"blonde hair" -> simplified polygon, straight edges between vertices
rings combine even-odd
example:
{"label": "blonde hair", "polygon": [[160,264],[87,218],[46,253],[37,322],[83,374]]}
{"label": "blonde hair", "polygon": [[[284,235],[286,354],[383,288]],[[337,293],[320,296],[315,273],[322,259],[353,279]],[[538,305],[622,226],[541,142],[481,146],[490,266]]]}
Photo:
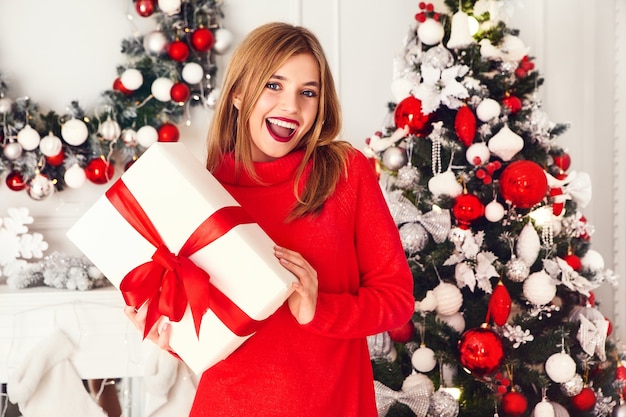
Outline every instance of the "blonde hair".
{"label": "blonde hair", "polygon": [[[317,117],[309,132],[305,134],[295,149],[305,149],[305,156],[297,171],[294,193],[298,202],[292,211],[291,218],[319,212],[324,202],[334,191],[337,183],[346,169],[346,160],[350,145],[346,142],[337,140],[341,127],[341,112],[332,74],[320,43],[314,34],[307,29],[285,23],[276,22],[263,25],[253,30],[233,52],[224,80],[221,94],[215,109],[213,120],[207,138],[207,169],[213,171],[226,153],[234,152],[237,170],[242,167],[255,178],[251,150],[252,141],[248,127],[250,115],[269,79],[290,57],[300,54],[311,54],[318,63],[321,84]],[[309,160],[312,164],[312,171],[301,195],[298,194],[297,186]],[[241,103],[238,110],[233,103],[234,94],[240,95]]]}

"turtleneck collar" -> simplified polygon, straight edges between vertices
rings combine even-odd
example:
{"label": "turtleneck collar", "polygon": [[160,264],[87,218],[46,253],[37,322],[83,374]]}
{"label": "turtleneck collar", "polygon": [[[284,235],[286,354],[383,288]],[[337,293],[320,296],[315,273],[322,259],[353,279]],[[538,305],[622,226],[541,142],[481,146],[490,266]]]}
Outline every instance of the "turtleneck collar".
{"label": "turtleneck collar", "polygon": [[[270,162],[254,162],[254,169],[259,178],[260,182],[267,185],[280,183],[293,180],[295,177],[296,171],[304,156],[304,150],[295,150],[285,156]],[[235,174],[235,161],[233,153],[228,153],[223,159],[213,174],[219,181],[226,184],[242,186],[258,186],[260,183],[249,176],[244,169],[240,169],[238,177]]]}

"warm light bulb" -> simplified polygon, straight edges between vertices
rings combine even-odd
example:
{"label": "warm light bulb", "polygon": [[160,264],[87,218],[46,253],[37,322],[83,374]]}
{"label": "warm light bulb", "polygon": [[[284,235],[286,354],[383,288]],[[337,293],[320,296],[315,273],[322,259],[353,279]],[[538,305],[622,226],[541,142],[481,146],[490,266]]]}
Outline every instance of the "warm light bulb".
{"label": "warm light bulb", "polygon": [[472,36],[476,34],[478,31],[479,27],[479,23],[475,17],[473,16],[468,16],[468,23],[469,31]]}

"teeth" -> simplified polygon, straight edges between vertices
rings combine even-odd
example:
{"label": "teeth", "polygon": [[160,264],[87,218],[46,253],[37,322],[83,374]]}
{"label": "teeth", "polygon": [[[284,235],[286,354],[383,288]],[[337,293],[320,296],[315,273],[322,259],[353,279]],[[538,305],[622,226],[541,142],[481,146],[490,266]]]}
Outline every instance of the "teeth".
{"label": "teeth", "polygon": [[294,130],[299,126],[295,123],[292,123],[281,120],[269,118],[268,119],[269,122],[278,126]]}

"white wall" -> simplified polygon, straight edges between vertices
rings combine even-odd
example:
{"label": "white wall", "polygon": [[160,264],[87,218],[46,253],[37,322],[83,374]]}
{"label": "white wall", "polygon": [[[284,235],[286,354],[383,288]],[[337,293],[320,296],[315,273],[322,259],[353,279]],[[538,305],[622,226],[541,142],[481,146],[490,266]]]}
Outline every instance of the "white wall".
{"label": "white wall", "polygon": [[[593,181],[594,199],[584,212],[596,230],[592,240],[594,247],[604,255],[608,266],[613,265],[613,187],[612,151],[614,146],[613,94],[614,84],[614,8],[625,0],[595,2],[592,6],[582,0],[526,0],[512,3],[520,4],[509,26],[521,29],[520,37],[530,47],[538,68],[545,76],[546,82],[540,91],[545,109],[554,122],[572,122],[572,127],[559,141],[572,155],[572,170],[589,172]],[[11,95],[28,95],[43,107],[61,112],[70,101],[76,98],[87,111],[94,108],[99,92],[109,87],[115,75],[115,67],[123,58],[119,51],[120,41],[138,30],[145,32],[151,21],[135,17],[131,22],[126,15],[133,14],[131,0],[114,0],[95,2],[80,0],[20,0],[20,2],[0,2],[0,16],[4,17],[0,30],[0,71],[10,76]],[[366,138],[379,128],[386,114],[386,105],[391,96],[389,88],[392,75],[392,61],[417,10],[417,1],[402,0],[224,0],[224,26],[232,32],[237,43],[252,27],[273,20],[281,20],[310,27],[321,39],[333,68],[344,110],[344,137],[360,148]],[[65,239],[64,232],[80,214],[104,191],[104,187],[88,184],[79,190],[68,190],[54,195],[45,202],[35,202],[24,193],[12,192],[0,184],[0,214],[8,207],[29,206],[36,220],[35,228],[43,230],[54,249],[70,252],[75,250]],[[199,158],[203,157],[204,135],[212,116],[209,111],[195,109],[190,127],[181,127],[182,140],[198,151]],[[614,301],[609,288],[597,292],[606,313],[610,315]],[[218,60],[221,69],[227,64],[227,54]]]}

